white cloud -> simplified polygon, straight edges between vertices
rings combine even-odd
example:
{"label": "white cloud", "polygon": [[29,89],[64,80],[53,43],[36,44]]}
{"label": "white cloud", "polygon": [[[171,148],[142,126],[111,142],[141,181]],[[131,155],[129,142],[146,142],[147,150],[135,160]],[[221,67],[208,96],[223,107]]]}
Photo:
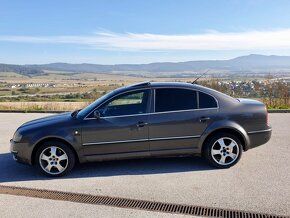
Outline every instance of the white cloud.
{"label": "white cloud", "polygon": [[109,32],[99,32],[94,35],[88,36],[0,36],[0,42],[36,43],[47,44],[68,44],[85,45],[95,49],[109,50],[138,51],[159,51],[182,50],[194,51],[201,50],[265,50],[290,49],[290,29],[280,29],[282,30],[264,31],[232,32],[223,33],[213,31],[202,34],[176,35],[167,35],[144,33],[124,33],[124,34]]}

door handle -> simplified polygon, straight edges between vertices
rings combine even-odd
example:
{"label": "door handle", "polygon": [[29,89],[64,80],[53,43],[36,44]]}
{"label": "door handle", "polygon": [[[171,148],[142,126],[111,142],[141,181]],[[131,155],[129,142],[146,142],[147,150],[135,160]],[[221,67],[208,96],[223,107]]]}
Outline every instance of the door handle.
{"label": "door handle", "polygon": [[148,125],[148,123],[141,121],[140,121],[135,125],[138,127],[143,127],[147,125]]}
{"label": "door handle", "polygon": [[210,117],[200,117],[199,121],[201,122],[205,122],[211,119]]}

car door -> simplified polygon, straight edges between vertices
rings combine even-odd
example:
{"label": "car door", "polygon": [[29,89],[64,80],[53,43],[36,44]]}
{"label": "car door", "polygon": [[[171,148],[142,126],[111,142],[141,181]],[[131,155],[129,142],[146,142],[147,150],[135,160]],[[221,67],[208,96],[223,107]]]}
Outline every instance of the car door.
{"label": "car door", "polygon": [[181,154],[186,153],[198,151],[198,142],[201,135],[211,121],[210,119],[215,115],[217,108],[213,110],[204,108],[205,109],[198,109],[198,92],[194,90],[179,88],[155,88],[154,109],[154,113],[150,114],[149,121],[150,124],[149,129],[150,150],[151,156],[160,155]]}
{"label": "car door", "polygon": [[148,113],[151,93],[150,89],[132,91],[121,94],[119,94],[96,109],[100,115],[100,119],[95,119],[92,114],[84,120],[82,132],[83,151],[88,160],[118,159],[123,158],[141,156],[149,156],[149,143],[148,139],[149,135],[148,122],[149,117]]}

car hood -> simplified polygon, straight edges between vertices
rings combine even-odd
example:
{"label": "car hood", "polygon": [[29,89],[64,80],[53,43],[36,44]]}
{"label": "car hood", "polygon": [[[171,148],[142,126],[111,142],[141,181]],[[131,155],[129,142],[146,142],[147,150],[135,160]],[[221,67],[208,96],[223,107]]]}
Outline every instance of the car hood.
{"label": "car hood", "polygon": [[65,112],[67,113],[63,113],[55,115],[49,116],[42,118],[36,119],[25,123],[20,126],[19,128],[35,127],[40,126],[38,127],[45,126],[53,125],[57,124],[62,123],[72,118],[71,116],[71,112]]}

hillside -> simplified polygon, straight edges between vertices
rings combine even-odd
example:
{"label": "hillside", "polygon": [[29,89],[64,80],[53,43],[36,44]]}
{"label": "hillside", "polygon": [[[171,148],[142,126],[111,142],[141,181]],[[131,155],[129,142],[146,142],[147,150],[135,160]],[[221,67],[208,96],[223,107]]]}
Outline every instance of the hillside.
{"label": "hillside", "polygon": [[82,73],[84,72],[101,73],[109,73],[136,72],[134,73],[142,72],[159,73],[170,72],[174,72],[178,73],[199,71],[207,69],[229,71],[234,73],[237,72],[254,72],[274,70],[285,70],[290,71],[290,56],[275,56],[255,55],[251,55],[238,57],[233,59],[225,60],[206,60],[202,61],[172,62],[168,62],[144,64],[123,64],[111,65],[91,64],[85,63],[81,64],[55,63],[39,65],[16,65],[0,64],[0,72],[15,72],[24,75],[33,76],[43,74],[44,70],[57,71],[62,71]]}
{"label": "hillside", "polygon": [[241,70],[249,71],[254,70],[288,69],[290,69],[290,56],[275,56],[253,55],[249,55],[247,56],[243,56],[228,60],[211,60],[199,61],[177,62],[176,63],[170,62],[157,63],[143,64],[126,64],[110,65],[88,64],[86,63],[80,64],[55,63],[43,65],[33,65],[39,68],[45,70],[72,71],[73,72],[116,72],[125,71],[160,72],[174,72],[195,71],[207,69],[220,70],[240,71]]}
{"label": "hillside", "polygon": [[17,65],[4,64],[0,64],[0,72],[14,72],[21,75],[32,76],[39,75],[44,73],[44,71],[38,68],[31,67],[27,66]]}

